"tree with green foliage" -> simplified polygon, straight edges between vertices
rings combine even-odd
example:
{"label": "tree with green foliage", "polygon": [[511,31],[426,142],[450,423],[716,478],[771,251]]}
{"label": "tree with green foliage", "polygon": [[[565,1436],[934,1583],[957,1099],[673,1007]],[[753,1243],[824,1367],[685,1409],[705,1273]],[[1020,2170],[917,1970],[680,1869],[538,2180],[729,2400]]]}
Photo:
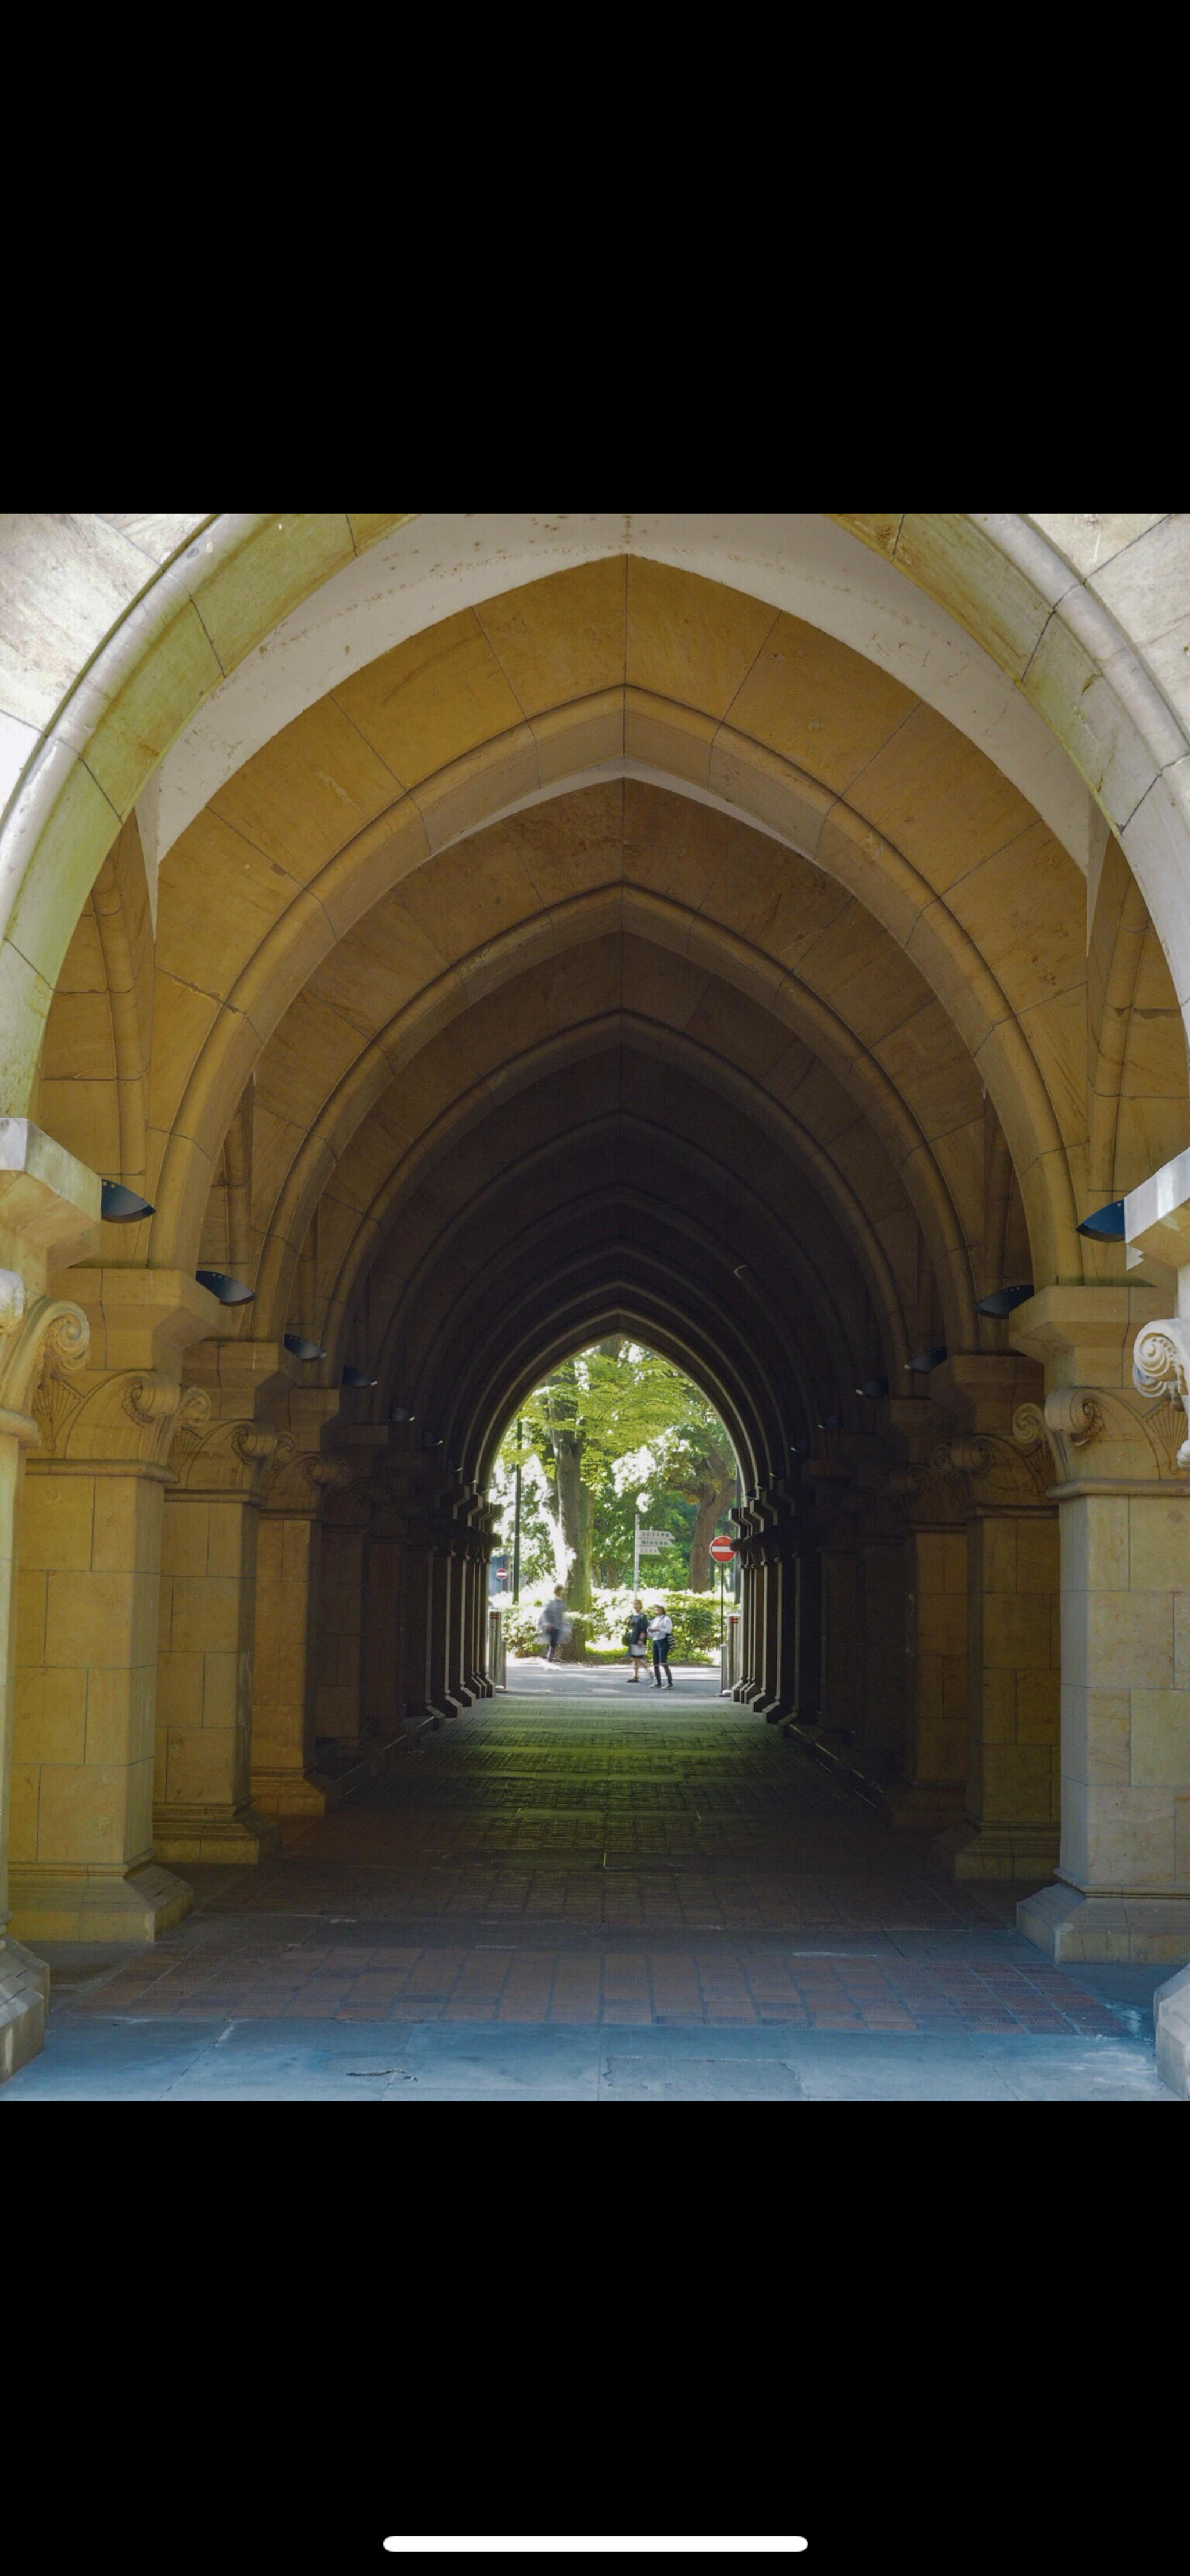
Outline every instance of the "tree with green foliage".
{"label": "tree with green foliage", "polygon": [[665,1479],[696,1511],[689,1544],[688,1587],[691,1592],[704,1591],[711,1582],[709,1548],[717,1527],[735,1493],[736,1467],[734,1455],[720,1418],[702,1398],[697,1398],[698,1410],[705,1420],[690,1419],[683,1423],[665,1450],[661,1471]]}
{"label": "tree with green foliage", "polygon": [[[716,1412],[684,1374],[654,1352],[616,1335],[565,1361],[532,1392],[520,1409],[525,1450],[536,1455],[544,1470],[567,1563],[566,1596],[572,1611],[591,1609],[593,1559],[604,1581],[627,1580],[631,1573],[635,1485],[647,1482],[659,1526],[674,1526],[675,1548],[688,1558],[687,1582],[696,1590],[707,1586],[709,1540],[734,1490],[735,1464],[728,1437]],[[512,1425],[499,1452],[503,1470],[511,1469],[515,1455]],[[667,1555],[667,1574],[686,1571]]]}

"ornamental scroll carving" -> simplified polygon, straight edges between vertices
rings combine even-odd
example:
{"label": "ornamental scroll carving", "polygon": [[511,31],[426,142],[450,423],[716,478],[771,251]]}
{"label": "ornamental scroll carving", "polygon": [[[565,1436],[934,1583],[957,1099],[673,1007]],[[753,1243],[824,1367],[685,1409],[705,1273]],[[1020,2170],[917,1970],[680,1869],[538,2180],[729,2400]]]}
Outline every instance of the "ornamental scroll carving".
{"label": "ornamental scroll carving", "polygon": [[[1136,1336],[1133,1359],[1133,1384],[1142,1393],[1180,1404],[1183,1416],[1190,1415],[1190,1321],[1182,1318],[1162,1318],[1148,1324]],[[1182,1439],[1177,1452],[1177,1467],[1184,1471],[1190,1470],[1190,1435]]]}
{"label": "ornamental scroll carving", "polygon": [[371,1459],[359,1465],[348,1457],[298,1448],[289,1434],[280,1435],[276,1453],[266,1469],[263,1484],[264,1504],[272,1512],[297,1516],[315,1515],[324,1496],[345,1492],[352,1484],[364,1481],[370,1471]]}
{"label": "ornamental scroll carving", "polygon": [[180,1490],[195,1492],[237,1494],[252,1498],[259,1497],[264,1475],[281,1453],[291,1455],[294,1444],[290,1435],[250,1420],[219,1420],[184,1423],[179,1430],[171,1460]]}
{"label": "ornamental scroll carving", "polygon": [[75,1304],[41,1295],[29,1302],[20,1273],[0,1270],[0,1410],[14,1417],[8,1426],[28,1442],[40,1436],[35,1406],[30,1418],[35,1386],[43,1368],[72,1372],[83,1367],[89,1349],[90,1327],[84,1312]]}

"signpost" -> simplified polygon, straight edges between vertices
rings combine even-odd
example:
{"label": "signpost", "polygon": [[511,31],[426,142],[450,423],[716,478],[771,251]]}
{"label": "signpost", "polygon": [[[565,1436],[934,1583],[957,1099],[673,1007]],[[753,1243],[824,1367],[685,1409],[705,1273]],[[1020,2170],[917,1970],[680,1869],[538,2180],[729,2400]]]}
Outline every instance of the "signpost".
{"label": "signpost", "polygon": [[724,1636],[724,1585],[726,1565],[734,1559],[736,1551],[734,1543],[726,1537],[718,1536],[710,1540],[709,1555],[720,1567],[720,1646],[722,1651]]}
{"label": "signpost", "polygon": [[634,1514],[633,1591],[634,1598],[639,1588],[641,1556],[663,1553],[673,1542],[673,1533],[666,1529],[642,1528],[639,1515],[641,1511],[649,1507],[650,1498],[646,1493],[637,1496]]}

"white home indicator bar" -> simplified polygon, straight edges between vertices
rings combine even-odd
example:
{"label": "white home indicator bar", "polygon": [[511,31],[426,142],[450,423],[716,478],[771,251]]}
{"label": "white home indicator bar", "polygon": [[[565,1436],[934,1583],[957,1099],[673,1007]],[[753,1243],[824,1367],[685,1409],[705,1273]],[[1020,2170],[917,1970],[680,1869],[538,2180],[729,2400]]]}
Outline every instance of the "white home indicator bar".
{"label": "white home indicator bar", "polygon": [[404,2538],[395,2536],[384,2539],[384,2549],[394,2553],[430,2552],[441,2553],[493,2552],[498,2553],[599,2553],[690,2552],[723,2554],[801,2552],[809,2547],[806,2537],[676,2537],[672,2538],[590,2537]]}

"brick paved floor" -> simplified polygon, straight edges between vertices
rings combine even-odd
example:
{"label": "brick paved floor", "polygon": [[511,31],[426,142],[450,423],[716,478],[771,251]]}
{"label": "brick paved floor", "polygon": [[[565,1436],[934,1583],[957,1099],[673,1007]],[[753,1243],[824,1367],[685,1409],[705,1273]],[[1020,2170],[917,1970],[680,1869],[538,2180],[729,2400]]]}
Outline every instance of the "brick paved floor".
{"label": "brick paved floor", "polygon": [[320,1822],[287,1827],[282,1854],[257,1870],[192,1871],[197,1910],[150,1952],[57,1953],[51,2031],[102,2023],[110,2034],[136,2024],[540,2025],[681,2031],[878,2036],[1136,2042],[1139,2022],[1105,1997],[1103,1979],[1049,1966],[1013,1929],[1017,1887],[959,1885],[934,1867],[926,1838],[894,1836],[779,1733],[714,1699],[694,1676],[665,1698],[627,1692],[619,1676],[542,1675],[520,1697],[497,1700],[402,1752],[391,1772]]}
{"label": "brick paved floor", "polygon": [[[1151,1989],[1166,1972],[1053,1969],[1014,1930],[1018,1887],[960,1886],[933,1866],[926,1837],[896,1837],[788,1741],[686,1674],[671,1696],[626,1690],[620,1674],[535,1670],[524,1688],[405,1748],[390,1772],[322,1821],[286,1827],[282,1853],[258,1870],[191,1870],[197,1909],[150,1951],[51,1950],[54,1985],[45,2053],[0,2091],[0,2098],[285,2099],[795,2099],[806,2094],[855,2099],[1167,2099],[1151,2064]],[[347,2063],[358,2024],[385,2062]]]}

